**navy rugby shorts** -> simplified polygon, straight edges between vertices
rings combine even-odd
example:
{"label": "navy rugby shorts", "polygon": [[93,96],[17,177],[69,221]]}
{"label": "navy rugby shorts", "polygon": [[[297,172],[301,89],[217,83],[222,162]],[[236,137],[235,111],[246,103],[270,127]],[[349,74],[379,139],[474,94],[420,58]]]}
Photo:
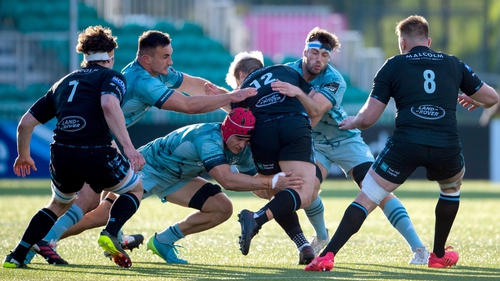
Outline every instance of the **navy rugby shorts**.
{"label": "navy rugby shorts", "polygon": [[461,147],[449,148],[435,147],[424,145],[398,141],[389,138],[384,149],[377,158],[372,166],[375,171],[379,175],[392,183],[401,184],[414,172],[417,167],[424,167],[426,170],[426,176],[428,180],[437,181],[448,179],[460,173],[465,164]]}
{"label": "navy rugby shorts", "polygon": [[250,140],[250,145],[254,159],[255,164],[259,173],[265,175],[272,175],[281,172],[279,161],[300,161],[309,162],[315,164],[314,151],[309,118],[302,115],[290,115],[257,124]]}
{"label": "navy rugby shorts", "polygon": [[80,190],[86,181],[97,194],[103,190],[114,186],[121,182],[125,177],[130,168],[128,160],[114,148],[110,146],[84,147],[86,148],[54,144],[51,144],[51,152],[50,171],[53,183],[62,193],[72,193]]}

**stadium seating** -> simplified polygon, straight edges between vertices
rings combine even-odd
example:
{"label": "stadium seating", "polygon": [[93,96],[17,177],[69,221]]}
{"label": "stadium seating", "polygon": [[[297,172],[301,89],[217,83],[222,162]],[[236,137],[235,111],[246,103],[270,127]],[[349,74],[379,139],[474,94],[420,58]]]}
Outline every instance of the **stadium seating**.
{"label": "stadium seating", "polygon": [[2,102],[18,102],[23,100],[23,94],[15,85],[7,84],[0,84],[0,91],[2,99]]}
{"label": "stadium seating", "polygon": [[175,26],[173,23],[165,21],[159,21],[154,25],[153,29],[156,30],[169,34],[171,38],[173,37],[175,38],[179,32],[175,27]]}
{"label": "stadium seating", "polygon": [[50,89],[51,85],[43,83],[37,83],[33,84],[30,84],[24,91],[25,98],[30,101],[34,101],[38,99],[47,93],[48,90]]}
{"label": "stadium seating", "polygon": [[[145,31],[151,29],[158,30],[170,34],[174,51],[173,60],[176,69],[194,76],[202,77],[218,85],[229,88],[225,81],[226,74],[233,57],[224,47],[221,43],[207,36],[201,26],[189,21],[170,21],[166,19],[157,21],[154,26],[135,23],[126,24],[120,28],[114,26],[98,16],[97,11],[83,2],[78,2],[78,30],[82,30],[91,25],[100,25],[110,27],[117,38],[119,47],[115,54],[115,69],[120,70],[135,59],[138,45],[138,37]],[[9,0],[0,0],[0,20],[7,18],[12,20],[16,29],[23,33],[40,32],[45,31],[64,32],[69,30],[69,1],[40,0],[36,1],[22,0],[15,1]],[[0,89],[0,101],[33,101],[45,93],[50,85],[44,84],[32,84],[22,91],[11,85],[1,84]],[[62,66],[69,67],[70,49],[66,38],[54,40],[40,40],[40,46],[49,55],[60,61]],[[361,103],[366,99],[367,93],[353,87],[348,82],[348,89],[344,97],[344,103]],[[268,57],[263,58],[266,66],[278,63],[284,63],[296,60],[297,58],[284,56],[280,61],[274,61]],[[79,61],[83,57],[79,55]]]}

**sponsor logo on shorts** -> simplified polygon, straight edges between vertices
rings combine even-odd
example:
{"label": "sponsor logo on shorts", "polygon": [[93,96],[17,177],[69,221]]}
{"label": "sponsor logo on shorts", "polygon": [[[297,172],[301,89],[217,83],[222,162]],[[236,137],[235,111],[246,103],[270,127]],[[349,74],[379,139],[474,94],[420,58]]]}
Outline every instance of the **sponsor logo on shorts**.
{"label": "sponsor logo on shorts", "polygon": [[393,177],[395,177],[399,176],[400,172],[395,170],[390,167],[384,162],[383,161],[380,165],[380,168],[385,172]]}
{"label": "sponsor logo on shorts", "polygon": [[438,106],[432,105],[422,105],[420,106],[411,108],[411,112],[416,116],[423,119],[430,120],[436,120],[441,118],[445,116],[445,112],[446,113],[444,109]]}
{"label": "sponsor logo on shorts", "polygon": [[285,100],[286,96],[281,94],[278,92],[274,92],[270,94],[262,97],[259,99],[256,105],[256,107],[262,107],[274,104],[281,102]]}
{"label": "sponsor logo on shorts", "polygon": [[257,165],[260,170],[270,170],[274,169],[274,164],[270,163],[272,164],[268,164],[258,163]]}
{"label": "sponsor logo on shorts", "polygon": [[79,116],[69,116],[64,118],[58,122],[56,127],[61,130],[64,131],[69,132],[73,132],[81,130],[86,126],[86,122],[85,119]]}

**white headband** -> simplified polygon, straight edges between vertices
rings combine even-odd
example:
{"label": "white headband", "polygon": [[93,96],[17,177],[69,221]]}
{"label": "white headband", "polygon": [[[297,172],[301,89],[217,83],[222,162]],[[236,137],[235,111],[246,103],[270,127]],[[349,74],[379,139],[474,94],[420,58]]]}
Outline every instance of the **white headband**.
{"label": "white headband", "polygon": [[109,57],[107,52],[98,52],[98,53],[94,53],[84,54],[84,59],[87,61],[100,61],[109,60],[113,58],[114,56]]}
{"label": "white headband", "polygon": [[322,45],[321,42],[317,41],[313,41],[311,42],[307,42],[305,48],[305,50],[312,49],[321,49],[326,50],[330,55],[332,51],[332,49],[331,48],[325,45]]}

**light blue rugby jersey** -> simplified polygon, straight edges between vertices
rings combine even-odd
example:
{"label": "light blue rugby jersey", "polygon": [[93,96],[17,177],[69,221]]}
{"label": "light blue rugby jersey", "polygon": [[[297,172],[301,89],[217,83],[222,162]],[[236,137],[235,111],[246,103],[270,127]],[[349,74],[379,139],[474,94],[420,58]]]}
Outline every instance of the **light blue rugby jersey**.
{"label": "light blue rugby jersey", "polygon": [[[321,119],[313,129],[313,137],[315,142],[332,141],[339,141],[359,135],[360,135],[360,131],[358,129],[350,130],[340,130],[338,124],[348,116],[341,105],[342,100],[346,89],[346,84],[342,76],[339,71],[329,64],[328,67],[309,83],[313,86],[316,91],[320,93],[332,103],[333,107],[323,115]],[[302,58],[294,62],[286,63],[300,73],[302,76]]]}
{"label": "light blue rugby jersey", "polygon": [[222,136],[220,127],[221,123],[202,123],[185,126],[174,131],[162,138],[158,138],[139,148],[138,150],[145,158],[147,165],[154,169],[154,173],[160,177],[167,177],[181,179],[188,179],[196,177],[208,172],[216,166],[223,164],[235,165],[239,172],[254,176],[257,173],[249,146],[247,146],[238,154],[234,154],[229,150],[224,148]]}
{"label": "light blue rugby jersey", "polygon": [[139,61],[135,60],[129,64],[120,72],[125,76],[127,85],[127,91],[122,104],[122,110],[124,114],[127,127],[128,127],[134,124],[153,106],[160,108],[176,89],[183,83],[183,73],[176,71],[173,67],[169,67],[169,73],[166,75],[159,75],[156,77],[151,76],[138,62]]}

